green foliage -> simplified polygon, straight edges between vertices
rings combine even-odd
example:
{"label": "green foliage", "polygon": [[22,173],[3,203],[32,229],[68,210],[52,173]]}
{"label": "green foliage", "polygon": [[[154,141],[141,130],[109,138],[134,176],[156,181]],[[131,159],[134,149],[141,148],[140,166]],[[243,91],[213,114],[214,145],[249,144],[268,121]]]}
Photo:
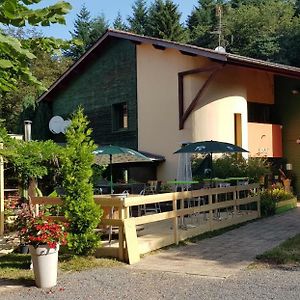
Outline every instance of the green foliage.
{"label": "green foliage", "polygon": [[178,10],[178,5],[174,4],[171,0],[156,0],[152,4],[149,9],[147,30],[146,34],[155,37],[169,40],[182,42],[186,40],[186,37],[184,29],[180,21],[181,14]]}
{"label": "green foliage", "polygon": [[113,23],[113,27],[114,29],[126,31],[127,29],[127,27],[125,23],[123,22],[122,17],[119,11],[117,15],[117,16],[114,21]]}
{"label": "green foliage", "polygon": [[105,31],[109,26],[103,14],[95,19],[91,19],[90,13],[84,4],[83,5],[74,23],[74,31],[70,32],[73,38],[78,40],[82,43],[76,45],[76,44],[72,45],[66,52],[65,50],[65,55],[72,58],[73,60],[77,60],[85,51],[91,47],[94,43]]}
{"label": "green foliage", "polygon": [[130,31],[139,34],[144,35],[147,33],[148,21],[148,11],[145,0],[136,0],[132,6],[132,10],[133,12],[131,17],[130,15],[127,19],[129,23],[129,27]]}
{"label": "green foliage", "polygon": [[99,243],[99,237],[93,232],[100,220],[102,214],[102,210],[95,203],[93,199],[93,187],[90,181],[92,174],[92,167],[94,156],[92,152],[96,148],[91,137],[92,130],[88,128],[88,123],[87,119],[84,115],[81,108],[73,114],[71,123],[66,132],[66,136],[67,144],[61,161],[62,165],[63,188],[65,189],[65,194],[63,197],[65,215],[70,224],[69,228],[70,232],[68,239],[68,247],[77,254],[86,254],[94,250]]}
{"label": "green foliage", "polygon": [[236,9],[230,9],[225,16],[224,21],[226,29],[226,36],[232,41],[228,47],[228,51],[242,55],[271,61],[285,59],[280,56],[281,50],[281,38],[289,32],[295,18],[295,9],[290,1],[274,0],[270,0],[268,1],[256,1],[238,6]]}
{"label": "green foliage", "polygon": [[[266,159],[258,158],[249,158],[248,160],[244,159],[241,155],[235,154],[230,155],[224,155],[213,160],[213,177],[223,178],[234,177],[248,177],[250,181],[254,182],[258,182],[260,177],[270,173],[270,167]],[[202,157],[195,157],[192,162],[192,166],[194,177],[200,179],[208,176],[204,174],[202,169],[201,171],[201,165],[203,161]],[[210,166],[205,166],[208,168]]]}
{"label": "green foliage", "polygon": [[297,235],[291,238],[290,238],[278,246],[269,251],[266,252],[261,255],[258,255],[256,258],[264,262],[276,264],[295,264],[299,265],[300,263],[300,234],[297,234]]}
{"label": "green foliage", "polygon": [[[31,84],[36,85],[42,88],[42,84],[33,76],[29,68],[31,60],[35,58],[35,57],[30,50],[22,45],[19,40],[4,33],[3,30],[0,30],[0,94],[15,89],[19,79]],[[62,1],[48,7],[39,9],[31,9],[28,5],[41,2],[41,0],[30,1],[12,0],[0,1],[0,24],[5,25],[9,25],[15,27],[24,27],[27,23],[30,25],[37,25],[48,26],[53,23],[65,24],[64,16],[71,8],[69,3]]]}
{"label": "green foliage", "polygon": [[217,30],[218,24],[218,18],[216,15],[216,5],[220,3],[220,1],[212,0],[198,0],[198,6],[194,8],[190,15],[188,17],[187,22],[187,26],[189,31],[190,37],[190,43],[197,45],[202,47],[213,48],[213,49],[218,46],[218,36],[212,33]]}
{"label": "green foliage", "polygon": [[91,180],[94,186],[100,183],[98,182],[104,177],[102,176],[104,171],[106,170],[107,166],[100,165],[94,164],[93,166],[92,164],[92,169],[93,173],[92,178]]}
{"label": "green foliage", "polygon": [[[23,46],[31,49],[36,58],[31,61],[30,70],[35,78],[45,87],[48,88],[67,68],[71,64],[71,60],[60,55],[55,55],[56,51],[54,44],[49,44],[44,41],[39,33],[35,31],[28,32],[21,29],[15,31],[10,30],[9,34],[18,37]],[[20,119],[20,114],[29,109],[35,110],[35,101],[41,93],[37,87],[33,85],[28,85],[28,83],[20,79],[16,84],[15,89],[2,95],[0,93],[0,118],[5,120],[4,125],[9,132],[20,132],[20,120],[23,123]],[[48,44],[44,47],[38,47],[42,44]],[[26,118],[33,119],[30,115]]]}
{"label": "green foliage", "polygon": [[9,137],[5,129],[1,128],[0,132],[0,136],[3,141],[4,145],[4,149],[0,151],[1,155],[10,163],[11,163],[14,169],[17,174],[20,181],[24,188],[28,188],[29,180],[32,178],[41,178],[48,174],[49,164],[53,163],[57,158],[60,152],[60,148],[52,141],[47,141],[43,142],[35,141],[26,142],[22,140],[17,140]]}
{"label": "green foliage", "polygon": [[250,157],[247,162],[246,174],[248,175],[245,175],[254,182],[259,182],[260,177],[270,174],[270,167],[271,167],[267,160],[263,158],[256,158]]}
{"label": "green foliage", "polygon": [[274,215],[276,210],[276,203],[280,202],[281,201],[292,199],[294,197],[292,193],[288,192],[287,193],[284,189],[276,188],[274,189],[268,189],[264,190],[260,193],[261,201],[261,212],[262,216],[267,216]]}

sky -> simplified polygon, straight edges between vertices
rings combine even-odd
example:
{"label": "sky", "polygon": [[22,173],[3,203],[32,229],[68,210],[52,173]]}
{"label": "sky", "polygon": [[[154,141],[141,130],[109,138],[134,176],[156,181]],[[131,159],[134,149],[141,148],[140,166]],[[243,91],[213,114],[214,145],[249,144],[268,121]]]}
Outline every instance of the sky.
{"label": "sky", "polygon": [[[73,8],[71,12],[66,16],[66,26],[54,24],[48,27],[41,27],[42,31],[45,36],[52,36],[56,38],[70,39],[71,37],[69,31],[73,31],[73,25],[76,18],[76,14],[78,14],[80,10],[82,5],[85,4],[87,8],[91,13],[91,17],[95,17],[100,15],[103,13],[108,21],[112,24],[119,10],[122,16],[123,22],[132,12],[132,6],[135,1],[133,0],[64,0],[71,4]],[[181,22],[184,23],[184,22],[198,1],[196,0],[173,0],[173,2],[179,5],[179,10],[182,14]],[[47,6],[58,2],[58,0],[42,0],[40,4],[36,6],[39,8]],[[151,4],[154,0],[147,0],[147,5]]]}

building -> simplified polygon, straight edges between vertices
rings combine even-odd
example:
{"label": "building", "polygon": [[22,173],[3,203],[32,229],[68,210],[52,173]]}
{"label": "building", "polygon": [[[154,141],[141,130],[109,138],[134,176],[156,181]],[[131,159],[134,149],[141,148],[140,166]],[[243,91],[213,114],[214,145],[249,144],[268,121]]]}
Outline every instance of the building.
{"label": "building", "polygon": [[[300,114],[298,109],[300,98],[300,68],[287,66],[216,51],[115,30],[108,30],[96,43],[39,98],[39,105],[33,124],[33,138],[45,139],[51,138],[59,142],[63,141],[63,134],[53,135],[48,128],[48,122],[52,116],[58,115],[66,119],[79,105],[83,106],[93,128],[95,142],[99,144],[114,144],[129,147],[163,156],[167,160],[157,166],[157,177],[162,180],[175,179],[178,159],[173,153],[184,143],[212,139],[236,144],[250,150],[251,156],[284,157],[293,165],[294,173],[300,177],[300,131]],[[300,182],[297,188],[300,192]]]}

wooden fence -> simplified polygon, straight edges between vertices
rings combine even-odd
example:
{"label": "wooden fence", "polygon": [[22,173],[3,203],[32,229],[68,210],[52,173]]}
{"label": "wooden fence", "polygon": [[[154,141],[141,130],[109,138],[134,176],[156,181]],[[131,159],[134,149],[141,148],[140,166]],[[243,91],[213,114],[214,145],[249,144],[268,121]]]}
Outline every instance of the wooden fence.
{"label": "wooden fence", "polygon": [[[233,186],[222,188],[214,188],[180,192],[149,195],[144,196],[134,195],[118,195],[114,196],[106,195],[95,195],[94,200],[98,204],[107,212],[113,210],[113,215],[107,213],[102,217],[99,227],[106,228],[112,226],[118,237],[118,241],[110,243],[104,241],[101,248],[96,251],[96,256],[106,256],[115,257],[122,261],[126,261],[131,264],[140,261],[140,255],[172,244],[178,244],[181,240],[198,235],[205,232],[215,230],[254,219],[260,217],[260,197],[258,192],[259,184],[249,184],[251,185]],[[63,201],[59,198],[33,197],[32,202],[38,211],[40,205],[61,205]],[[148,211],[143,208],[153,205],[158,205],[165,208],[162,212],[156,212],[140,214],[140,210]],[[141,233],[138,238],[137,229],[142,226],[147,227],[145,234]],[[159,224],[159,226],[153,226],[153,224]]]}

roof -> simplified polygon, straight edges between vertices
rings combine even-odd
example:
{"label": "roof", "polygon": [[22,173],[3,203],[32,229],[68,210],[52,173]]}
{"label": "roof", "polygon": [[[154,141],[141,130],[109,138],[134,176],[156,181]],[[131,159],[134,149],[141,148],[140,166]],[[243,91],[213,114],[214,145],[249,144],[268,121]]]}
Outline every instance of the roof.
{"label": "roof", "polygon": [[154,162],[163,162],[165,161],[165,157],[161,155],[155,154],[149,152],[143,151],[138,151],[141,153],[152,160]]}
{"label": "roof", "polygon": [[162,49],[168,48],[177,50],[184,54],[205,57],[224,64],[234,65],[261,70],[288,77],[300,78],[300,68],[274,63],[237,55],[228,53],[223,53],[210,49],[202,48],[197,46],[170,41],[136,34],[118,30],[108,29],[86,53],[81,56],[59,79],[50,86],[50,88],[39,97],[38,101],[41,101],[51,96],[56,89],[67,81],[69,77],[73,75],[75,76],[79,73],[77,69],[91,59],[98,49],[105,45],[106,41],[112,38],[122,39],[131,41],[137,44],[151,44],[155,47]]}

